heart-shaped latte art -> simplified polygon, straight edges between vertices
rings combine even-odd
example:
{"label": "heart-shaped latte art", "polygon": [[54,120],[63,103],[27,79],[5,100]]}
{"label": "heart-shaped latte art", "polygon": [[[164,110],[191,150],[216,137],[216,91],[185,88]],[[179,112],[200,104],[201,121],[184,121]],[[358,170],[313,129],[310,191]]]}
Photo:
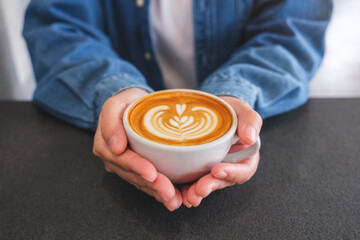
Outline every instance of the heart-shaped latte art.
{"label": "heart-shaped latte art", "polygon": [[148,110],[145,114],[143,123],[147,130],[153,135],[163,139],[178,141],[190,140],[192,139],[201,138],[213,132],[218,124],[218,118],[212,110],[203,106],[194,106],[190,107],[185,104],[176,104],[175,106],[167,105],[162,105],[156,106]]}
{"label": "heart-shaped latte art", "polygon": [[126,121],[128,122],[132,130],[138,135],[143,138],[157,143],[175,146],[188,146],[199,145],[211,142],[221,137],[227,133],[233,124],[233,116],[231,110],[222,100],[199,91],[177,90],[168,90],[152,93],[136,101],[129,109]]}

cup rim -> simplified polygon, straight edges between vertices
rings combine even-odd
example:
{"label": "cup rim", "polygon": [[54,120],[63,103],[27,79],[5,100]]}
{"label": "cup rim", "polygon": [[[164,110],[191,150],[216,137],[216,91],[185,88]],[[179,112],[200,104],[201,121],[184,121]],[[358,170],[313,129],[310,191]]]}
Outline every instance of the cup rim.
{"label": "cup rim", "polygon": [[[213,147],[226,140],[235,136],[237,127],[237,116],[233,108],[225,101],[219,97],[215,95],[205,92],[197,90],[189,89],[165,89],[167,90],[162,90],[151,93],[145,96],[140,98],[128,105],[123,115],[123,124],[127,135],[130,135],[138,141],[142,143],[155,148],[175,151],[179,150],[180,151],[189,151],[205,149]],[[177,146],[155,142],[145,138],[136,133],[130,126],[128,123],[127,118],[129,111],[133,105],[140,101],[144,98],[152,94],[164,92],[193,92],[197,93],[202,94],[215,99],[222,102],[230,111],[233,118],[232,125],[226,133],[220,137],[210,142],[196,145],[181,146]]]}

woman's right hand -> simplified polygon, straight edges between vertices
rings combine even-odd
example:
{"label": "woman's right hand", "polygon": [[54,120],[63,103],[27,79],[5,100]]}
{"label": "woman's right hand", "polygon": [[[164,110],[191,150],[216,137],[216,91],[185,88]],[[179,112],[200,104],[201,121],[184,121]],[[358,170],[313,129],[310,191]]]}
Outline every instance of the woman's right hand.
{"label": "woman's right hand", "polygon": [[126,107],[134,101],[148,94],[147,92],[141,89],[131,88],[120,93],[108,99],[103,106],[100,114],[97,128],[94,139],[93,153],[101,159],[104,163],[106,171],[116,174],[139,189],[154,197],[157,200],[165,205],[165,207],[172,211],[180,207],[182,203],[181,193],[179,191],[166,176],[156,171],[155,167],[150,162],[128,148],[127,137],[123,125],[123,115]]}

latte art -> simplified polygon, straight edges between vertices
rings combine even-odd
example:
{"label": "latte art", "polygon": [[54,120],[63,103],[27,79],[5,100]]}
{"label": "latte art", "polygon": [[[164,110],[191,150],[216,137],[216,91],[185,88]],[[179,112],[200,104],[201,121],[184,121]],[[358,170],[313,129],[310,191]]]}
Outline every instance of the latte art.
{"label": "latte art", "polygon": [[218,121],[216,114],[212,110],[205,107],[194,107],[189,110],[186,104],[176,104],[175,108],[177,115],[173,115],[170,111],[171,107],[166,105],[157,106],[149,110],[144,116],[144,125],[149,132],[155,136],[168,140],[181,141],[199,138],[211,133],[216,128]]}
{"label": "latte art", "polygon": [[139,135],[149,140],[164,144],[179,146],[198,145],[213,141],[226,133],[232,124],[232,116],[231,112],[225,104],[214,97],[209,96],[199,92],[182,90],[184,91],[168,91],[153,93],[137,101],[130,110],[128,117],[128,121],[132,129]]}

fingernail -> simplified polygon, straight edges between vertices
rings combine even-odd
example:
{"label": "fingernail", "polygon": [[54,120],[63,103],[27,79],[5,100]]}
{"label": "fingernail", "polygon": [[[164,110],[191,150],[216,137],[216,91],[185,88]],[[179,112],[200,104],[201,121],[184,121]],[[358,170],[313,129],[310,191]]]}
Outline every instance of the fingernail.
{"label": "fingernail", "polygon": [[204,198],[199,197],[199,201],[198,199],[199,202],[193,205],[193,207],[198,207],[203,199]]}
{"label": "fingernail", "polygon": [[227,177],[227,173],[223,171],[220,172],[215,175],[216,179],[217,178],[223,179]]}
{"label": "fingernail", "polygon": [[212,184],[208,187],[208,188],[205,196],[202,197],[206,197],[215,190],[217,185],[214,183]]}
{"label": "fingernail", "polygon": [[181,203],[174,201],[170,203],[169,203],[168,207],[167,205],[168,210],[173,212],[174,211],[180,207]]}
{"label": "fingernail", "polygon": [[156,179],[157,176],[149,176],[144,174],[140,174],[142,178],[143,178],[147,181],[153,183]]}
{"label": "fingernail", "polygon": [[171,199],[165,196],[161,196],[165,202],[169,201]]}
{"label": "fingernail", "polygon": [[172,201],[173,203],[174,199],[175,196],[171,196],[171,194],[167,193],[162,193],[160,194],[159,192],[159,194],[162,198],[164,201],[165,202]]}
{"label": "fingernail", "polygon": [[248,126],[244,129],[246,130],[244,131],[246,136],[251,140],[254,142],[255,142],[256,135],[256,131],[254,127],[250,126]]}
{"label": "fingernail", "polygon": [[110,142],[110,148],[113,153],[114,153],[118,144],[118,137],[115,135],[111,137]]}

